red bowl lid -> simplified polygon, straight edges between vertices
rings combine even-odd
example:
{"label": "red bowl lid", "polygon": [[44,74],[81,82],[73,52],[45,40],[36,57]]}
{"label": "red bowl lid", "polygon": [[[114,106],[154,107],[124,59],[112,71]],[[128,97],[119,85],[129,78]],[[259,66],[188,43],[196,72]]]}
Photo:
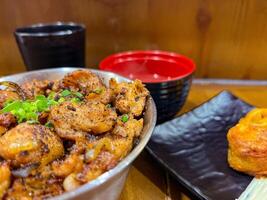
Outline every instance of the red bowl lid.
{"label": "red bowl lid", "polygon": [[172,81],[180,79],[188,76],[192,74],[195,70],[195,66],[194,62],[190,59],[182,55],[170,52],[155,50],[151,51],[130,51],[114,54],[107,57],[100,62],[99,68],[102,70],[110,71],[132,79],[139,79],[146,83],[156,83],[161,82]]}

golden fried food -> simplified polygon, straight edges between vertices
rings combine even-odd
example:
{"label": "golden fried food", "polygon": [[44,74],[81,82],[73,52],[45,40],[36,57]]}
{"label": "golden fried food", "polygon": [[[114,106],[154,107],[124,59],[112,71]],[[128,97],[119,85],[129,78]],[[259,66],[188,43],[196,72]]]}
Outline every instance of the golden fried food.
{"label": "golden fried food", "polygon": [[100,175],[104,172],[112,168],[123,158],[128,154],[132,147],[134,138],[139,136],[143,127],[143,119],[137,120],[132,118],[125,123],[118,119],[115,127],[111,134],[107,135],[107,136],[93,142],[93,147],[90,147],[86,150],[85,159],[86,164],[81,172],[77,173],[71,174],[71,179],[74,183],[76,185],[87,182],[94,179]]}
{"label": "golden fried food", "polygon": [[112,139],[113,149],[114,149],[113,153],[117,159],[121,159],[128,154],[131,149],[133,143],[133,139],[140,136],[141,131],[143,127],[143,119],[141,119],[137,120],[132,118],[133,119],[129,119],[126,123],[124,123],[120,120],[119,119],[112,133]]}
{"label": "golden fried food", "polygon": [[249,112],[245,117],[240,120],[238,124],[230,129],[227,135],[228,143],[229,141],[228,157],[228,161],[230,166],[236,170],[255,176],[267,175],[267,113],[267,109],[258,109],[258,108]]}
{"label": "golden fried food", "polygon": [[63,193],[62,182],[61,180],[58,180],[52,177],[48,179],[49,178],[44,178],[39,176],[35,176],[33,177],[16,179],[11,187],[8,191],[5,199],[8,200],[30,200],[37,199],[35,200],[47,199],[52,197]]}
{"label": "golden fried food", "polygon": [[79,90],[86,93],[86,94],[96,90],[98,90],[102,88],[105,88],[105,86],[101,80],[97,75],[93,73],[88,70],[77,70],[66,75],[62,80],[62,86],[65,88],[67,88]]}
{"label": "golden fried food", "polygon": [[8,128],[12,128],[11,127],[16,125],[17,121],[14,115],[10,113],[2,113],[4,114],[0,114],[0,136],[4,134],[8,129]]}
{"label": "golden fried food", "polygon": [[33,125],[26,123],[22,123],[8,131],[2,136],[0,138],[0,156],[7,160],[11,160],[14,166],[21,166],[29,164],[33,164],[37,163],[41,165],[45,165],[64,154],[64,149],[61,141],[59,137],[55,134],[48,128],[42,125]]}
{"label": "golden fried food", "polygon": [[117,83],[115,79],[111,79],[110,82],[110,86],[112,90],[113,90],[116,97],[114,102],[116,109],[118,109],[120,113],[128,114],[132,114],[135,116],[139,116],[141,115],[145,105],[146,99],[147,96],[149,92],[148,91],[144,86],[140,80],[135,80],[134,82],[130,83],[123,82],[121,83]]}
{"label": "golden fried food", "polygon": [[81,138],[85,136],[89,133],[94,134],[98,134],[103,133],[108,131],[112,128],[115,123],[117,115],[115,111],[112,109],[99,102],[89,102],[81,104],[78,104],[70,102],[65,102],[60,105],[52,108],[49,119],[54,126],[56,131],[62,138],[71,139],[75,140]]}
{"label": "golden fried food", "polygon": [[82,184],[90,181],[96,178],[102,174],[104,172],[112,168],[117,164],[118,160],[116,160],[113,154],[107,151],[101,150],[101,151],[96,158],[87,165],[85,165],[84,170],[80,173],[77,174],[77,173],[72,174],[75,183]]}
{"label": "golden fried food", "polygon": [[20,98],[20,97],[17,93],[12,91],[0,90],[0,108],[3,108],[5,102],[9,100],[19,100]]}
{"label": "golden fried food", "polygon": [[144,111],[148,92],[139,80],[129,83],[118,83],[114,80],[110,80],[110,87],[105,86],[101,79],[95,74],[87,70],[78,70],[68,74],[60,80],[46,81],[35,80],[21,85],[27,99],[21,98],[15,93],[7,91],[0,91],[0,105],[2,109],[0,113],[0,199],[11,200],[21,200],[46,199],[61,194],[66,191],[70,191],[96,178],[108,170],[114,167],[132,150],[135,139],[139,137],[143,128],[143,120],[142,115]]}
{"label": "golden fried food", "polygon": [[2,113],[4,114],[0,114],[0,126],[2,126],[6,128],[8,128],[16,124],[17,121],[16,120],[15,116],[13,114],[9,113]]}
{"label": "golden fried food", "polygon": [[27,200],[32,200],[31,193],[28,191],[27,190],[25,186],[24,185],[26,184],[24,184],[22,179],[16,179],[13,184],[11,188],[8,191],[5,199],[8,200],[20,200],[18,199]]}
{"label": "golden fried food", "polygon": [[67,155],[65,159],[61,160],[55,160],[52,164],[52,169],[54,174],[59,177],[65,177],[69,175],[74,172],[78,172],[82,170],[83,166],[83,164],[84,156],[82,156],[76,153],[71,154]]}
{"label": "golden fried food", "polygon": [[87,94],[85,98],[86,98],[87,101],[95,101],[100,102],[106,105],[107,104],[108,104],[112,102],[114,97],[113,96],[113,90],[112,90],[109,88],[101,88],[101,89],[94,91],[91,92]]}
{"label": "golden fried food", "polygon": [[42,81],[36,80],[34,80],[30,82],[27,82],[21,85],[22,90],[29,99],[33,99],[34,97],[38,95],[42,95],[46,94],[47,90],[48,90],[52,89],[53,83],[53,82],[46,80]]}
{"label": "golden fried food", "polygon": [[7,189],[9,188],[11,180],[10,181],[11,177],[11,172],[9,168],[9,166],[7,162],[0,162],[0,199],[2,199]]}

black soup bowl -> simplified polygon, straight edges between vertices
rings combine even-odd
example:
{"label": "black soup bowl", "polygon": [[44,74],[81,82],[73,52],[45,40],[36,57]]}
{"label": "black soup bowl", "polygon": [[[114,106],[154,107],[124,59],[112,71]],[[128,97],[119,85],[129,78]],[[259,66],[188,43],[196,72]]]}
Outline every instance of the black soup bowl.
{"label": "black soup bowl", "polygon": [[100,63],[99,68],[102,70],[110,71],[132,79],[140,79],[146,86],[149,90],[156,104],[157,110],[157,124],[162,123],[173,118],[181,109],[185,102],[191,85],[193,74],[196,68],[194,62],[190,59],[182,55],[170,52],[156,50],[148,51],[131,51],[114,54],[103,59]]}

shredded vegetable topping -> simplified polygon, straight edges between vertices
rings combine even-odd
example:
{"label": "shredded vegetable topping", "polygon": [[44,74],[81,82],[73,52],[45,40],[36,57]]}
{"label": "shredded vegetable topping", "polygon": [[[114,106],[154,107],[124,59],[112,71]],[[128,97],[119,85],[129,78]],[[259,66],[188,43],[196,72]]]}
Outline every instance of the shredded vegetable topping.
{"label": "shredded vegetable topping", "polygon": [[57,105],[67,100],[66,97],[71,97],[70,101],[76,103],[80,102],[83,97],[82,93],[76,92],[72,92],[68,90],[65,90],[60,93],[60,97],[58,98],[54,98],[56,97],[56,93],[55,92],[51,92],[47,97],[43,95],[40,95],[36,96],[34,100],[30,100],[22,101],[24,100],[7,101],[4,106],[4,107],[1,111],[1,113],[5,113],[9,112],[16,116],[18,123],[19,123],[27,121],[29,123],[38,123],[38,117],[40,113],[50,111],[48,110],[52,107],[51,106]]}
{"label": "shredded vegetable topping", "polygon": [[123,114],[121,118],[122,122],[124,122],[124,123],[128,121],[129,118],[127,114],[124,114],[124,116]]}

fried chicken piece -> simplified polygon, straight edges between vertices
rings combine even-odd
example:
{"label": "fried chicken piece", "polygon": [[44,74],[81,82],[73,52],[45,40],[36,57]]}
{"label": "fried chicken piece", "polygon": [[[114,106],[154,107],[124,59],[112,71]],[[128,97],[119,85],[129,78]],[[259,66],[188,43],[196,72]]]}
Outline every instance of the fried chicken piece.
{"label": "fried chicken piece", "polygon": [[114,99],[113,90],[112,90],[108,88],[103,87],[98,90],[91,92],[85,97],[87,101],[97,101],[102,103],[106,105],[107,104],[111,103],[113,100]]}
{"label": "fried chicken piece", "polygon": [[96,159],[95,159],[87,165],[84,168],[83,172],[79,173],[76,173],[75,180],[76,178],[76,182],[78,182],[85,183],[93,180],[99,176],[106,171],[115,167],[118,162],[118,161],[113,154],[107,151],[103,150],[98,154],[98,155]]}
{"label": "fried chicken piece", "polygon": [[88,70],[76,70],[76,71],[66,74],[62,80],[62,86],[65,88],[76,89],[77,91],[77,89],[85,93],[86,94],[104,87],[105,89],[105,86],[99,77],[95,74]]}
{"label": "fried chicken piece", "polygon": [[4,103],[9,100],[19,100],[20,98],[20,96],[15,92],[14,91],[0,90],[0,109],[1,109],[4,107]]}
{"label": "fried chicken piece", "polygon": [[134,82],[130,83],[125,82],[119,83],[117,83],[115,79],[111,79],[110,82],[110,87],[113,91],[116,97],[115,98],[114,104],[116,108],[120,112],[124,114],[132,114],[135,116],[139,116],[141,115],[143,111],[145,106],[146,98],[149,94],[148,90],[146,89],[140,80],[135,80]]}
{"label": "fried chicken piece", "polygon": [[10,113],[2,113],[4,114],[0,114],[0,136],[4,134],[9,128],[15,125],[16,125],[17,121],[15,117],[15,116]]}
{"label": "fried chicken piece", "polygon": [[6,128],[8,128],[16,124],[17,122],[16,118],[13,114],[9,113],[2,113],[4,114],[0,114],[0,126],[2,126]]}
{"label": "fried chicken piece", "polygon": [[130,119],[125,123],[120,120],[117,120],[117,124],[116,125],[112,132],[112,142],[114,150],[113,153],[117,159],[121,160],[124,157],[130,152],[133,146],[133,142],[134,138],[139,137],[141,133],[143,126],[143,120],[142,118],[138,120],[135,119],[130,117]]}
{"label": "fried chicken piece", "polygon": [[[75,189],[81,185],[82,183],[76,179],[76,177],[77,173],[81,172],[83,169],[85,165],[84,164],[84,147],[82,152],[80,152],[80,147],[77,147],[77,142],[72,148],[71,152],[64,158],[62,159],[55,160],[51,165],[53,172],[54,175],[58,177],[64,178],[63,185],[63,189],[64,187],[65,191],[69,191]],[[87,140],[83,140],[83,147],[86,146]]]}
{"label": "fried chicken piece", "polygon": [[42,80],[32,80],[34,81],[27,82],[22,84],[21,87],[22,91],[25,93],[27,98],[30,99],[34,99],[35,96],[40,95],[46,95],[47,93],[47,89],[49,92],[52,88],[54,83],[52,82],[54,81]]}
{"label": "fried chicken piece", "polygon": [[7,195],[5,199],[8,200],[30,200],[34,199],[29,195],[32,194],[28,191],[26,189],[23,183],[23,180],[21,179],[16,179],[13,184],[11,188],[8,190]]}
{"label": "fried chicken piece", "polygon": [[267,109],[254,109],[248,113],[245,117],[240,120],[238,124],[230,129],[227,135],[228,143],[229,141],[228,157],[228,161],[230,166],[236,170],[255,176],[267,175],[267,113]]}
{"label": "fried chicken piece", "polygon": [[0,136],[2,136],[8,129],[6,127],[0,126]]}
{"label": "fried chicken piece", "polygon": [[33,125],[26,123],[22,123],[8,131],[2,136],[0,138],[0,156],[7,160],[12,160],[12,165],[18,167],[26,165],[33,164],[37,163],[41,165],[45,165],[50,162],[54,160],[64,154],[64,149],[61,141],[59,137],[55,134],[48,128],[44,126],[40,125]]}
{"label": "fried chicken piece", "polygon": [[94,146],[92,149],[88,149],[86,155],[85,154],[87,164],[82,172],[77,174],[75,178],[79,181],[84,183],[93,180],[106,171],[112,168],[122,159],[130,152],[133,146],[133,141],[135,137],[139,136],[142,130],[143,126],[143,119],[138,120],[131,118],[125,123],[118,119],[116,126],[111,134],[104,137],[94,142]]}
{"label": "fried chicken piece", "polygon": [[9,166],[7,162],[1,162],[0,165],[0,199],[2,199],[10,185],[11,172],[9,168]]}
{"label": "fried chicken piece", "polygon": [[83,138],[86,134],[90,133],[95,134],[100,134],[109,131],[113,126],[115,124],[117,115],[115,111],[101,103],[97,102],[91,102],[78,104],[70,102],[64,102],[58,106],[54,106],[51,110],[49,120],[54,126],[56,131],[60,137],[68,139],[75,140]]}
{"label": "fried chicken piece", "polygon": [[38,176],[29,177],[25,178],[20,178],[15,180],[11,188],[8,190],[6,200],[38,200],[51,198],[51,197],[62,194],[64,190],[63,189],[61,185],[62,185],[62,180],[51,177],[49,178],[38,175]]}
{"label": "fried chicken piece", "polygon": [[52,168],[53,172],[56,176],[65,177],[69,175],[74,172],[78,172],[82,170],[83,166],[83,156],[81,155],[75,154],[77,153],[71,153],[73,154],[69,154],[65,159],[56,160],[52,162]]}

